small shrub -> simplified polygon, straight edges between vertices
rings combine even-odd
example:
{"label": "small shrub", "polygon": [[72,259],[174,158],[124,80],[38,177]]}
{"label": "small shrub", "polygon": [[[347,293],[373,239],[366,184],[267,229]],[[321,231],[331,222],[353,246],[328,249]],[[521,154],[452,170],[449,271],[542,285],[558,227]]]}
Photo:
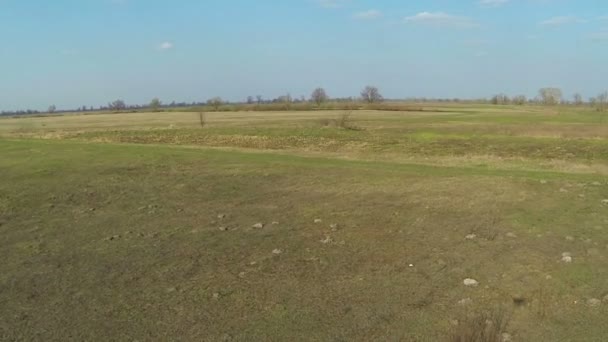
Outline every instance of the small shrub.
{"label": "small shrub", "polygon": [[202,129],[203,128],[206,126],[206,116],[204,112],[199,112],[199,121]]}
{"label": "small shrub", "polygon": [[503,342],[503,334],[505,334],[510,320],[510,318],[501,308],[490,312],[483,312],[467,318],[466,320],[459,323],[459,324],[454,330],[449,340],[451,342]]}

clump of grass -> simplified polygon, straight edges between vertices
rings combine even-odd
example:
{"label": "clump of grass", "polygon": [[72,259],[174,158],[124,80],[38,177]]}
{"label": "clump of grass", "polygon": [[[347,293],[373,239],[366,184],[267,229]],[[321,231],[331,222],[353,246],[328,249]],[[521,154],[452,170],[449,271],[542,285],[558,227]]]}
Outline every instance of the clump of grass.
{"label": "clump of grass", "polygon": [[510,319],[509,315],[502,309],[498,309],[488,312],[482,312],[472,316],[468,317],[456,327],[449,339],[450,342],[502,342],[504,338],[503,336],[506,332]]}
{"label": "clump of grass", "polygon": [[352,111],[346,111],[340,115],[337,119],[330,119],[324,118],[319,121],[322,127],[335,127],[350,130],[363,130],[360,128],[353,124]]}

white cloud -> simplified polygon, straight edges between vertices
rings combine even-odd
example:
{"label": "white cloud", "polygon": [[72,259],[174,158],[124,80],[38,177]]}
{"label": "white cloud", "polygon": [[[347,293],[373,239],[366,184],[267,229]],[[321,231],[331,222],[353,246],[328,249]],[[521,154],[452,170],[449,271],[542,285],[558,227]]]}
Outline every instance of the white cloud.
{"label": "white cloud", "polygon": [[540,26],[552,27],[573,24],[577,24],[586,23],[587,21],[583,19],[573,16],[557,16],[540,22]]}
{"label": "white cloud", "polygon": [[480,0],[479,3],[480,6],[485,7],[499,7],[509,2],[509,0]]}
{"label": "white cloud", "polygon": [[371,20],[380,18],[383,15],[381,11],[371,9],[373,10],[364,11],[353,14],[353,18],[361,20]]}
{"label": "white cloud", "polygon": [[439,27],[464,28],[471,28],[480,26],[474,21],[470,18],[466,17],[451,15],[443,12],[422,12],[412,16],[406,17],[405,20],[406,23],[418,24],[422,24]]}
{"label": "white cloud", "polygon": [[174,46],[174,44],[170,42],[164,42],[158,45],[158,47],[159,50],[168,50],[173,48]]}

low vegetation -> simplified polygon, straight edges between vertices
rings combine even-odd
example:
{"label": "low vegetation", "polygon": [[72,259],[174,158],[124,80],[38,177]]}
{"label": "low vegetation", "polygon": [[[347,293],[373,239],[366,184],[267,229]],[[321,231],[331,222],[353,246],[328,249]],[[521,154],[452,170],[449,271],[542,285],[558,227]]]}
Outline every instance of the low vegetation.
{"label": "low vegetation", "polygon": [[601,113],[589,108],[515,105],[426,104],[419,110],[334,110],[242,112],[158,112],[14,118],[0,119],[0,259],[0,337],[4,340],[94,340],[101,336],[109,340],[163,340],[175,335],[187,340],[233,341],[264,340],[544,341],[603,340],[608,332],[604,322],[608,308],[608,124]]}

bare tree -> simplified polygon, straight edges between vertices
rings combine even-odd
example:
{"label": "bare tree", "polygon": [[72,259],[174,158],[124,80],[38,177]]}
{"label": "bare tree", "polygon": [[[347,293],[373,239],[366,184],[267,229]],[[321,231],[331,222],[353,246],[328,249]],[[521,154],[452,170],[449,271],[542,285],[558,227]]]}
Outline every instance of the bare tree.
{"label": "bare tree", "polygon": [[384,99],[383,98],[379,91],[377,87],[371,86],[367,86],[362,90],[361,94],[361,98],[365,101],[369,103],[373,103],[380,102]]}
{"label": "bare tree", "polygon": [[258,104],[262,104],[263,100],[263,97],[261,95],[257,95],[256,98],[256,100]]}
{"label": "bare tree", "polygon": [[108,104],[108,106],[110,109],[110,110],[118,112],[126,109],[126,105],[124,101],[120,99],[118,99]]}
{"label": "bare tree", "polygon": [[539,95],[542,102],[546,105],[556,105],[561,103],[562,101],[562,93],[561,89],[557,88],[543,88],[539,90]]}
{"label": "bare tree", "polygon": [[220,106],[223,104],[223,100],[219,97],[215,97],[213,98],[208,100],[207,103],[209,105],[213,107],[215,111],[218,111]]}
{"label": "bare tree", "polygon": [[575,93],[573,96],[573,101],[574,105],[575,105],[579,106],[583,104],[583,98],[581,94],[579,93]]}
{"label": "bare tree", "polygon": [[595,105],[597,110],[600,111],[605,111],[608,107],[608,91],[604,91],[606,92],[603,92],[596,97]]}
{"label": "bare tree", "polygon": [[247,99],[247,104],[253,104],[254,102],[254,97],[252,96],[248,96]]}
{"label": "bare tree", "polygon": [[518,105],[522,105],[526,104],[527,100],[527,97],[524,95],[520,95],[513,97],[512,102],[513,104]]}
{"label": "bare tree", "polygon": [[324,89],[319,87],[314,90],[311,95],[311,100],[317,104],[317,106],[319,106],[328,100],[328,96],[325,90]]}
{"label": "bare tree", "polygon": [[508,96],[504,94],[499,94],[494,96],[493,96],[490,102],[495,105],[505,105],[509,104],[510,100]]}
{"label": "bare tree", "polygon": [[56,110],[56,106],[54,105],[52,105],[48,107],[48,113],[53,114]]}
{"label": "bare tree", "polygon": [[155,99],[152,99],[149,105],[150,109],[155,112],[158,112],[160,109],[162,105],[162,102],[157,98],[153,98]]}

